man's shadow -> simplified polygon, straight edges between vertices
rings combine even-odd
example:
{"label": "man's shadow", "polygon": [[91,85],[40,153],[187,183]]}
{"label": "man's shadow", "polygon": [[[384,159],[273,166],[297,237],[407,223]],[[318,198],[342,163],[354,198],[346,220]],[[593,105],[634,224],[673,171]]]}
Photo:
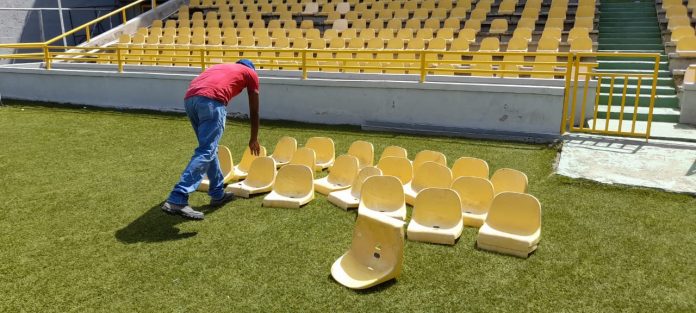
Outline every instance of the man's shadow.
{"label": "man's shadow", "polygon": [[[119,241],[125,244],[132,244],[142,242],[149,243],[171,241],[189,238],[197,235],[197,232],[189,232],[181,233],[177,225],[182,223],[191,222],[198,222],[187,220],[180,216],[167,215],[161,209],[163,202],[150,208],[142,215],[125,227],[116,231],[115,236]],[[206,214],[206,217],[221,207],[204,206],[196,209]]]}

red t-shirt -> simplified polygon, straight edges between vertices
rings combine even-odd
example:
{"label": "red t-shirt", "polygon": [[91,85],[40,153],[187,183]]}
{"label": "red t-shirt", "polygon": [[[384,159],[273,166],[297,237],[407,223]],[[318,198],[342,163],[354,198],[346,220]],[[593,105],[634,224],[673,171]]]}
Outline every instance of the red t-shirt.
{"label": "red t-shirt", "polygon": [[259,78],[255,71],[241,64],[217,64],[207,69],[191,82],[185,95],[185,99],[194,96],[202,96],[213,99],[227,105],[231,99],[240,93],[245,87],[250,92],[259,93]]}

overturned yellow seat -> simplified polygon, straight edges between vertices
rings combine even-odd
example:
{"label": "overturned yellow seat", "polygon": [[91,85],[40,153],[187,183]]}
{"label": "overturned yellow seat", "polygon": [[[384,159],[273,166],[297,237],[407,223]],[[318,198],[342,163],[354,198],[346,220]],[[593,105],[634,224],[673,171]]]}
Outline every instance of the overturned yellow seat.
{"label": "overturned yellow seat", "polygon": [[304,165],[310,168],[314,169],[316,162],[316,154],[314,150],[309,148],[304,147],[298,149],[294,152],[289,164]]}
{"label": "overturned yellow seat", "polygon": [[516,170],[508,168],[501,168],[495,172],[491,178],[492,183],[496,194],[507,191],[512,192],[526,193],[528,186],[528,180],[527,176],[523,172]]}
{"label": "overturned yellow seat", "polygon": [[416,154],[415,158],[413,162],[413,169],[415,173],[419,166],[426,162],[435,162],[444,166],[447,166],[447,162],[446,157],[443,153],[435,151],[429,150],[422,150]]}
{"label": "overturned yellow seat", "polygon": [[252,162],[247,177],[243,181],[228,185],[227,190],[240,197],[248,198],[252,195],[271,191],[275,180],[276,172],[275,161],[270,157],[260,157],[253,160]]}
{"label": "overturned yellow seat", "polygon": [[234,167],[233,179],[238,180],[246,178],[249,169],[253,160],[259,157],[266,157],[266,147],[260,146],[259,156],[254,156],[248,146],[243,154],[239,164]]}
{"label": "overturned yellow seat", "polygon": [[466,176],[471,176],[484,178],[488,179],[489,175],[489,167],[486,161],[481,159],[469,157],[461,157],[455,161],[452,167],[453,178],[455,179],[459,177]]}
{"label": "overturned yellow seat", "polygon": [[331,192],[350,188],[351,184],[357,175],[358,173],[358,159],[351,155],[343,155],[336,158],[335,162],[327,176],[314,180],[314,187],[316,191],[322,194],[327,195]]}
{"label": "overturned yellow seat", "polygon": [[361,189],[361,196],[358,211],[360,212],[368,210],[375,211],[405,221],[407,212],[405,202],[403,188],[399,179],[393,176],[373,176],[366,179]]}
{"label": "overturned yellow seat", "polygon": [[377,167],[382,171],[384,176],[395,176],[400,180],[403,185],[407,184],[412,181],[413,175],[413,167],[411,161],[405,158],[397,157],[387,157],[379,160]]}
{"label": "overturned yellow seat", "polygon": [[428,188],[421,191],[417,196],[413,210],[412,217],[407,229],[407,237],[410,240],[441,244],[454,245],[456,241],[461,235],[463,230],[462,213],[460,200],[458,194],[454,191],[448,188]]}
{"label": "overturned yellow seat", "polygon": [[495,197],[485,222],[479,230],[477,238],[477,246],[481,249],[527,258],[530,253],[537,249],[541,232],[541,206],[538,200],[532,195],[512,192],[503,192]]}
{"label": "overturned yellow seat", "polygon": [[297,149],[297,140],[292,137],[285,136],[280,139],[276,145],[274,151],[270,157],[274,160],[277,167],[279,167],[289,163]]}
{"label": "overturned yellow seat", "polygon": [[402,269],[404,249],[404,222],[373,212],[363,212],[358,215],[353,233],[353,237],[350,249],[333,263],[331,270],[332,277],[339,283],[351,289],[365,289],[393,279],[399,277]]}
{"label": "overturned yellow seat", "polygon": [[272,191],[263,199],[262,206],[267,207],[292,208],[299,208],[314,199],[313,171],[309,167],[302,165],[289,164],[283,167],[278,171]]}
{"label": "overturned yellow seat", "polygon": [[474,227],[480,227],[485,220],[494,197],[494,188],[491,182],[487,179],[479,177],[468,176],[464,176],[455,179],[450,188],[457,192],[460,198],[464,225]]}
{"label": "overturned yellow seat", "polygon": [[425,162],[416,170],[412,181],[404,186],[406,204],[414,205],[418,193],[427,188],[449,188],[452,182],[452,173],[450,169],[440,164],[433,162]]}
{"label": "overturned yellow seat", "polygon": [[367,178],[374,176],[378,176],[382,175],[382,171],[376,167],[365,167],[358,172],[358,174],[352,182],[349,189],[340,190],[329,193],[327,198],[329,202],[345,210],[357,208],[359,205],[362,185]]}
{"label": "overturned yellow seat", "polygon": [[408,154],[406,149],[398,146],[387,146],[383,151],[381,155],[380,160],[385,158],[388,157],[395,157],[408,158]]}
{"label": "overturned yellow seat", "polygon": [[352,143],[348,150],[348,154],[354,156],[358,159],[359,163],[359,167],[362,168],[369,166],[373,166],[374,162],[374,147],[372,143],[365,141],[359,140]]}
{"label": "overturned yellow seat", "polygon": [[[233,170],[234,167],[231,152],[229,148],[223,145],[219,145],[217,154],[220,166],[223,176],[223,183],[227,183],[234,179]],[[204,178],[199,185],[197,189],[199,191],[204,191],[204,192],[209,190],[209,180],[206,178]]]}
{"label": "overturned yellow seat", "polygon": [[335,158],[335,152],[334,143],[332,139],[327,137],[311,137],[306,141],[305,147],[309,148],[314,150],[316,154],[315,167],[313,168],[317,171],[320,171],[333,165]]}

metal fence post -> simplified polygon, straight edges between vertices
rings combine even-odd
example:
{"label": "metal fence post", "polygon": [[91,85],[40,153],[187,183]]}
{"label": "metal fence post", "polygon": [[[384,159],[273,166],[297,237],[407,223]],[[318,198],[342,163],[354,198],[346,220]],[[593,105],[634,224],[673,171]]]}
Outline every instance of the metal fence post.
{"label": "metal fence post", "polygon": [[307,72],[306,55],[306,50],[302,50],[302,80],[307,79]]}
{"label": "metal fence post", "polygon": [[123,64],[121,56],[121,48],[117,43],[116,48],[117,64],[118,68],[118,72],[121,73],[123,72]]}
{"label": "metal fence post", "polygon": [[426,76],[426,53],[424,49],[420,54],[420,83],[421,83],[425,82]]}
{"label": "metal fence post", "polygon": [[44,45],[43,47],[45,66],[46,64],[46,69],[49,70],[51,69],[51,65],[50,54],[49,50],[48,45]]}

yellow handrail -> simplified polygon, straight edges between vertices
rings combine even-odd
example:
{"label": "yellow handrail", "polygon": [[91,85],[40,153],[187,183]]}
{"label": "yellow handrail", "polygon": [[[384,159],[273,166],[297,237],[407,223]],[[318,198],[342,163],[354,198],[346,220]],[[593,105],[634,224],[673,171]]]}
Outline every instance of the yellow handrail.
{"label": "yellow handrail", "polygon": [[[50,39],[43,43],[48,45],[54,42],[79,31],[103,20],[122,12],[123,24],[127,23],[125,11],[133,7],[146,1],[147,0],[137,0],[137,1],[113,11],[105,15],[88,22],[82,25],[67,32]],[[86,30],[87,37],[87,41],[91,40],[90,39],[89,30]]]}

